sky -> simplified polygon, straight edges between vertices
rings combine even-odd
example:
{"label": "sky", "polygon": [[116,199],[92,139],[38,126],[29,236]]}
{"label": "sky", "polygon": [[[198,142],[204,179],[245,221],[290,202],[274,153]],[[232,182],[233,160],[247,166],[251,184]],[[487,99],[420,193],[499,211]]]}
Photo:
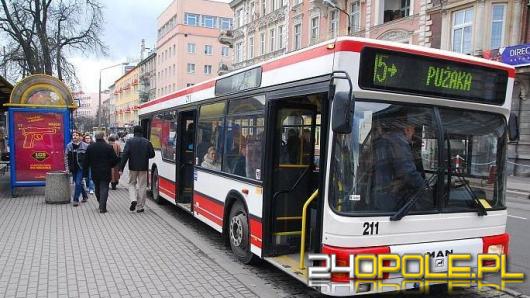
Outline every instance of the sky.
{"label": "sky", "polygon": [[[105,22],[104,27],[103,40],[109,49],[107,57],[99,56],[78,54],[71,57],[70,60],[76,68],[82,91],[86,93],[98,91],[99,71],[104,68],[125,62],[139,59],[140,53],[141,40],[145,39],[146,47],[153,49],[156,41],[157,27],[156,29],[157,18],[161,13],[173,0],[99,0],[105,6],[104,11]],[[115,67],[102,71],[102,91],[108,88],[121,74],[120,67]],[[232,0],[218,0],[218,1],[227,3]]]}

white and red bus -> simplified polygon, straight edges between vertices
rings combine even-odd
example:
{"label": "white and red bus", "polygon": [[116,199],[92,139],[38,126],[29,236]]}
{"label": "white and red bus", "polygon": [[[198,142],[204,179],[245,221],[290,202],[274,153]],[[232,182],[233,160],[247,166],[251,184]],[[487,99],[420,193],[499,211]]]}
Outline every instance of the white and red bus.
{"label": "white and red bus", "polygon": [[[402,44],[347,37],[341,37],[210,80],[143,104],[140,111],[141,122],[156,150],[156,157],[150,161],[150,185],[155,201],[165,200],[186,210],[221,233],[237,257],[246,263],[260,257],[308,284],[307,264],[299,264],[310,253],[336,254],[339,262],[348,262],[347,255],[362,253],[429,253],[440,271],[447,270],[447,254],[455,253],[507,252],[509,238],[506,232],[505,163],[509,131],[511,99],[515,69],[504,64],[450,52]],[[334,274],[331,279],[334,284],[349,281],[346,275]],[[372,293],[375,289],[365,286],[355,292]],[[400,274],[389,274],[387,280],[400,280]]]}

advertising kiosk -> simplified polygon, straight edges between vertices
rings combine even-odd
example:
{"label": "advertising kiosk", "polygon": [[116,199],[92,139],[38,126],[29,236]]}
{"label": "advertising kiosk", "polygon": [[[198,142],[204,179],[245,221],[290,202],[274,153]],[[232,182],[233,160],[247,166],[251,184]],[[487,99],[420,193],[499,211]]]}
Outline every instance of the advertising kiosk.
{"label": "advertising kiosk", "polygon": [[16,187],[32,187],[45,186],[46,172],[65,171],[65,148],[70,139],[71,115],[72,110],[76,108],[71,93],[66,85],[61,81],[51,76],[40,74],[36,74],[25,78],[16,85],[11,93],[10,102],[6,104],[8,108],[10,159],[11,181],[10,179],[12,197],[16,196]]}

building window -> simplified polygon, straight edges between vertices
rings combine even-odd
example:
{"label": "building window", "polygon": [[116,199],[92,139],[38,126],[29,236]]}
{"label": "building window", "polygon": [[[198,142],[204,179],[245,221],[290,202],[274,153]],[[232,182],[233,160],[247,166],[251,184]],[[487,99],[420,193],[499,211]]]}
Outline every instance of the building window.
{"label": "building window", "polygon": [[204,74],[212,74],[212,65],[204,65]]}
{"label": "building window", "polygon": [[195,73],[195,64],[191,63],[188,63],[187,66],[187,71],[190,75],[191,74]]}
{"label": "building window", "polygon": [[194,85],[193,83],[188,83],[187,82],[186,87],[190,87]]}
{"label": "building window", "polygon": [[296,50],[301,49],[301,24],[295,24],[294,27],[294,49]]}
{"label": "building window", "polygon": [[270,52],[274,52],[275,48],[276,41],[275,40],[275,28],[271,28],[269,34],[270,32],[270,43],[269,48],[270,46]]}
{"label": "building window", "polygon": [[337,37],[338,29],[338,21],[339,23],[338,14],[338,10],[334,10],[330,12],[330,18],[329,16],[330,22],[330,33],[332,38],[336,38]]}
{"label": "building window", "polygon": [[278,49],[283,49],[284,45],[283,43],[284,35],[283,25],[282,25],[278,27]]}
{"label": "building window", "polygon": [[261,32],[260,35],[260,55],[264,55],[265,53],[265,32]]}
{"label": "building window", "polygon": [[221,55],[225,57],[228,57],[229,55],[229,48],[224,46],[221,49]]}
{"label": "building window", "polygon": [[215,28],[216,26],[216,17],[212,16],[202,16],[202,26],[208,28]]}
{"label": "building window", "polygon": [[213,49],[212,45],[205,45],[204,50],[204,54],[207,55],[212,55],[213,53]]}
{"label": "building window", "polygon": [[196,45],[193,43],[188,43],[187,45],[188,53],[190,54],[194,54],[196,51]]}
{"label": "building window", "polygon": [[384,0],[383,18],[383,22],[389,22],[401,18],[406,17],[410,15],[410,0]]}
{"label": "building window", "polygon": [[185,13],[185,24],[187,25],[194,26],[198,26],[199,22],[199,15],[195,14],[187,13]]}
{"label": "building window", "polygon": [[320,17],[318,16],[316,16],[311,18],[311,31],[310,35],[311,39],[311,42],[315,42],[318,41],[319,37],[319,29]]}
{"label": "building window", "polygon": [[254,2],[250,2],[249,7],[249,21],[251,22],[255,20],[255,4]]}
{"label": "building window", "polygon": [[499,49],[503,45],[504,33],[504,23],[506,7],[506,4],[493,4],[492,9],[492,15],[491,36],[491,40],[490,49]]}
{"label": "building window", "polygon": [[266,14],[266,0],[261,0],[261,16],[265,16]]}
{"label": "building window", "polygon": [[237,44],[236,42],[235,55],[235,59],[236,63],[241,62],[242,60],[242,42],[238,42]]}
{"label": "building window", "polygon": [[472,47],[472,36],[473,8],[470,8],[462,10],[453,12],[452,38],[452,50],[456,52],[463,53],[471,53]]}
{"label": "building window", "polygon": [[220,29],[223,30],[230,30],[232,27],[232,19],[228,18],[220,18]]}
{"label": "building window", "polygon": [[243,16],[243,8],[241,8],[236,11],[236,18],[237,26],[238,28],[242,27],[244,23]]}
{"label": "building window", "polygon": [[253,59],[254,57],[254,37],[252,36],[248,38],[248,59]]}

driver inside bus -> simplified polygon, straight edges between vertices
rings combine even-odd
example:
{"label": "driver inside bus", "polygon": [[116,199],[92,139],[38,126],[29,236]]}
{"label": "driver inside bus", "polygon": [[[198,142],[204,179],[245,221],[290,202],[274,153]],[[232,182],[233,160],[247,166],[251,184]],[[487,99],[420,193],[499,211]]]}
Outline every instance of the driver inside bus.
{"label": "driver inside bus", "polygon": [[397,211],[417,192],[427,185],[420,170],[416,167],[414,155],[412,151],[412,142],[415,131],[415,126],[407,121],[406,117],[394,118],[385,120],[383,134],[375,140],[374,173],[373,195],[375,208],[382,211]]}

